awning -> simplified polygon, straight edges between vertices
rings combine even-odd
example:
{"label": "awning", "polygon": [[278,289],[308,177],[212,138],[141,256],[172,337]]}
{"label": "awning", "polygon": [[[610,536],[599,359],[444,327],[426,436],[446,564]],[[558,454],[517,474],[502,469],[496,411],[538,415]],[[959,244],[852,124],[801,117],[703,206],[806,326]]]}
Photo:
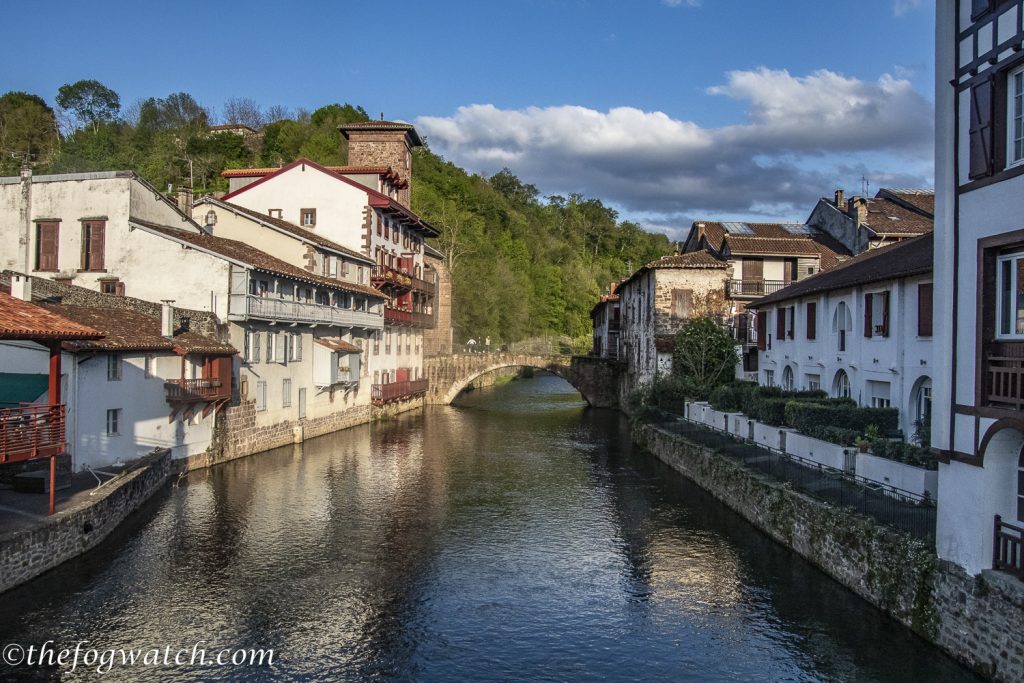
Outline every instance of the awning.
{"label": "awning", "polygon": [[314,342],[333,351],[345,353],[353,353],[358,354],[362,352],[361,348],[339,338],[319,338],[314,340]]}

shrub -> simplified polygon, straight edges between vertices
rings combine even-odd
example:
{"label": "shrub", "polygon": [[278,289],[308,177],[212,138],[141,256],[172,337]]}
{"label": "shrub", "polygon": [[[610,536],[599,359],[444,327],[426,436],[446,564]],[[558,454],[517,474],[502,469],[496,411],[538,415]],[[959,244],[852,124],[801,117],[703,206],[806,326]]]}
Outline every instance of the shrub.
{"label": "shrub", "polygon": [[709,401],[713,407],[717,410],[725,412],[742,412],[747,404],[747,397],[757,386],[749,383],[736,383],[738,384],[722,385],[710,393]]}
{"label": "shrub", "polygon": [[785,412],[786,406],[791,400],[787,398],[765,398],[757,397],[750,404],[749,409],[746,413],[748,417],[763,423],[774,426],[783,426],[785,423]]}
{"label": "shrub", "polygon": [[837,444],[845,447],[854,446],[856,441],[860,434],[857,430],[834,426],[826,425],[814,425],[801,432],[810,437]]}
{"label": "shrub", "polygon": [[865,408],[845,403],[820,403],[790,401],[786,408],[784,420],[786,425],[806,434],[817,427],[826,426],[838,427],[864,433],[870,425],[875,425],[882,434],[892,433],[898,430],[898,410],[893,408]]}
{"label": "shrub", "polygon": [[682,414],[684,400],[693,397],[693,387],[681,377],[658,375],[650,385],[649,404],[670,412]]}
{"label": "shrub", "polygon": [[706,399],[714,389],[722,385],[732,383],[735,373],[735,367],[738,361],[734,341],[725,327],[711,317],[704,316],[691,319],[685,323],[676,336],[673,357],[672,374],[679,378],[683,378],[692,387],[691,394],[699,398]]}
{"label": "shrub", "polygon": [[876,456],[931,470],[937,469],[938,462],[929,450],[901,441],[893,441],[885,439],[874,439],[871,444],[871,453]]}

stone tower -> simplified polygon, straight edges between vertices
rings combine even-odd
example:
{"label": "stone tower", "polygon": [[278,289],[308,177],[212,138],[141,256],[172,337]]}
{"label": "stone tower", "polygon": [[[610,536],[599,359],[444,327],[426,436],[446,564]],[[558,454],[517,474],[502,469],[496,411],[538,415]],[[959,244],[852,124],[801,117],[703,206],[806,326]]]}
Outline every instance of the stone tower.
{"label": "stone tower", "polygon": [[385,166],[394,170],[405,183],[405,187],[399,190],[397,200],[406,207],[410,207],[411,193],[412,167],[411,148],[422,146],[422,142],[415,129],[411,124],[380,120],[346,124],[338,128],[348,141],[348,165],[353,166],[380,167]]}

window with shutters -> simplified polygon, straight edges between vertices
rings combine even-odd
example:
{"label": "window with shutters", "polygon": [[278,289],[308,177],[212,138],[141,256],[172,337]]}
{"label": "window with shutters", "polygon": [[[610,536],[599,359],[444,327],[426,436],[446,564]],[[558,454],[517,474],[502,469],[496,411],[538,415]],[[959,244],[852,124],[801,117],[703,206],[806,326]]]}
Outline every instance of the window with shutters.
{"label": "window with shutters", "polygon": [[832,325],[832,330],[834,338],[836,339],[838,351],[845,352],[847,347],[847,337],[852,332],[853,326],[853,317],[849,307],[846,303],[841,301],[837,305],[833,318]]}
{"label": "window with shutters", "polygon": [[286,408],[291,406],[291,385],[292,383],[290,378],[286,378],[282,380],[282,407]]}
{"label": "window with shutters", "polygon": [[105,267],[105,221],[84,221],[82,225],[82,250],[81,269],[85,271],[102,271]]}
{"label": "window with shutters", "polygon": [[101,293],[119,296],[125,296],[125,284],[117,279],[105,279],[100,282]]}
{"label": "window with shutters", "polygon": [[1007,165],[1012,166],[1024,163],[1024,66],[1008,73],[1007,82]]}
{"label": "window with shutters", "polygon": [[778,340],[784,340],[786,337],[786,308],[781,307],[776,309],[775,313],[776,317],[776,331],[775,338]]}
{"label": "window with shutters", "polygon": [[933,324],[932,320],[933,312],[933,283],[922,283],[918,285],[918,299],[917,312],[918,318],[917,335],[923,337],[931,337],[933,333]]}
{"label": "window with shutters", "polygon": [[995,79],[991,74],[970,88],[970,112],[968,136],[969,140],[969,178],[974,179],[987,177],[995,171],[995,151],[993,130],[994,122]]}
{"label": "window with shutters", "polygon": [[691,314],[693,299],[693,291],[690,289],[672,289],[672,317],[683,319],[689,318]]}
{"label": "window with shutters", "polygon": [[805,311],[806,321],[806,338],[809,340],[816,340],[816,326],[817,322],[816,315],[816,302],[807,302]]}
{"label": "window with shutters", "polygon": [[265,411],[267,408],[267,381],[257,381],[256,386],[256,411]]}
{"label": "window with shutters", "polygon": [[768,349],[767,318],[767,311],[762,310],[757,312],[756,317],[756,337],[757,347],[759,351],[764,351]]}
{"label": "window with shutters", "polygon": [[58,262],[59,240],[59,222],[38,222],[36,226],[36,259],[35,270],[40,271],[55,272],[59,270]]}
{"label": "window with shutters", "polygon": [[787,331],[786,335],[788,339],[794,339],[795,335],[795,306],[792,306],[787,309]]}
{"label": "window with shutters", "polygon": [[302,360],[302,333],[292,333],[291,337],[289,359],[297,362]]}

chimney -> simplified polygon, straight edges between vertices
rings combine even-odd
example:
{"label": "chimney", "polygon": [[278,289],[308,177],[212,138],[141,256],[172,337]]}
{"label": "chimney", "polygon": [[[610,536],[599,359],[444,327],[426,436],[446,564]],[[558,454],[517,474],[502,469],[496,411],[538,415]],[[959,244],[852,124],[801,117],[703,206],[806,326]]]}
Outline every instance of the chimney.
{"label": "chimney", "polygon": [[617,283],[614,281],[612,281],[609,286],[609,296],[613,295],[616,293],[616,289]]}
{"label": "chimney", "polygon": [[13,274],[11,282],[11,297],[29,302],[32,302],[32,285],[31,278],[25,275]]}
{"label": "chimney", "polygon": [[846,211],[846,203],[845,194],[843,189],[835,189],[835,205],[838,210],[842,211]]}
{"label": "chimney", "polygon": [[859,196],[855,196],[850,198],[847,204],[847,215],[854,219],[858,226],[867,220],[867,200]]}
{"label": "chimney", "polygon": [[173,306],[174,300],[162,300],[161,319],[161,335],[166,338],[173,338],[174,334],[174,308]]}
{"label": "chimney", "polygon": [[704,239],[705,231],[705,223],[699,221],[696,225],[697,231],[696,233],[698,245]]}
{"label": "chimney", "polygon": [[187,215],[191,216],[192,210],[192,190],[188,188],[180,188],[177,195],[177,203],[179,210]]}

